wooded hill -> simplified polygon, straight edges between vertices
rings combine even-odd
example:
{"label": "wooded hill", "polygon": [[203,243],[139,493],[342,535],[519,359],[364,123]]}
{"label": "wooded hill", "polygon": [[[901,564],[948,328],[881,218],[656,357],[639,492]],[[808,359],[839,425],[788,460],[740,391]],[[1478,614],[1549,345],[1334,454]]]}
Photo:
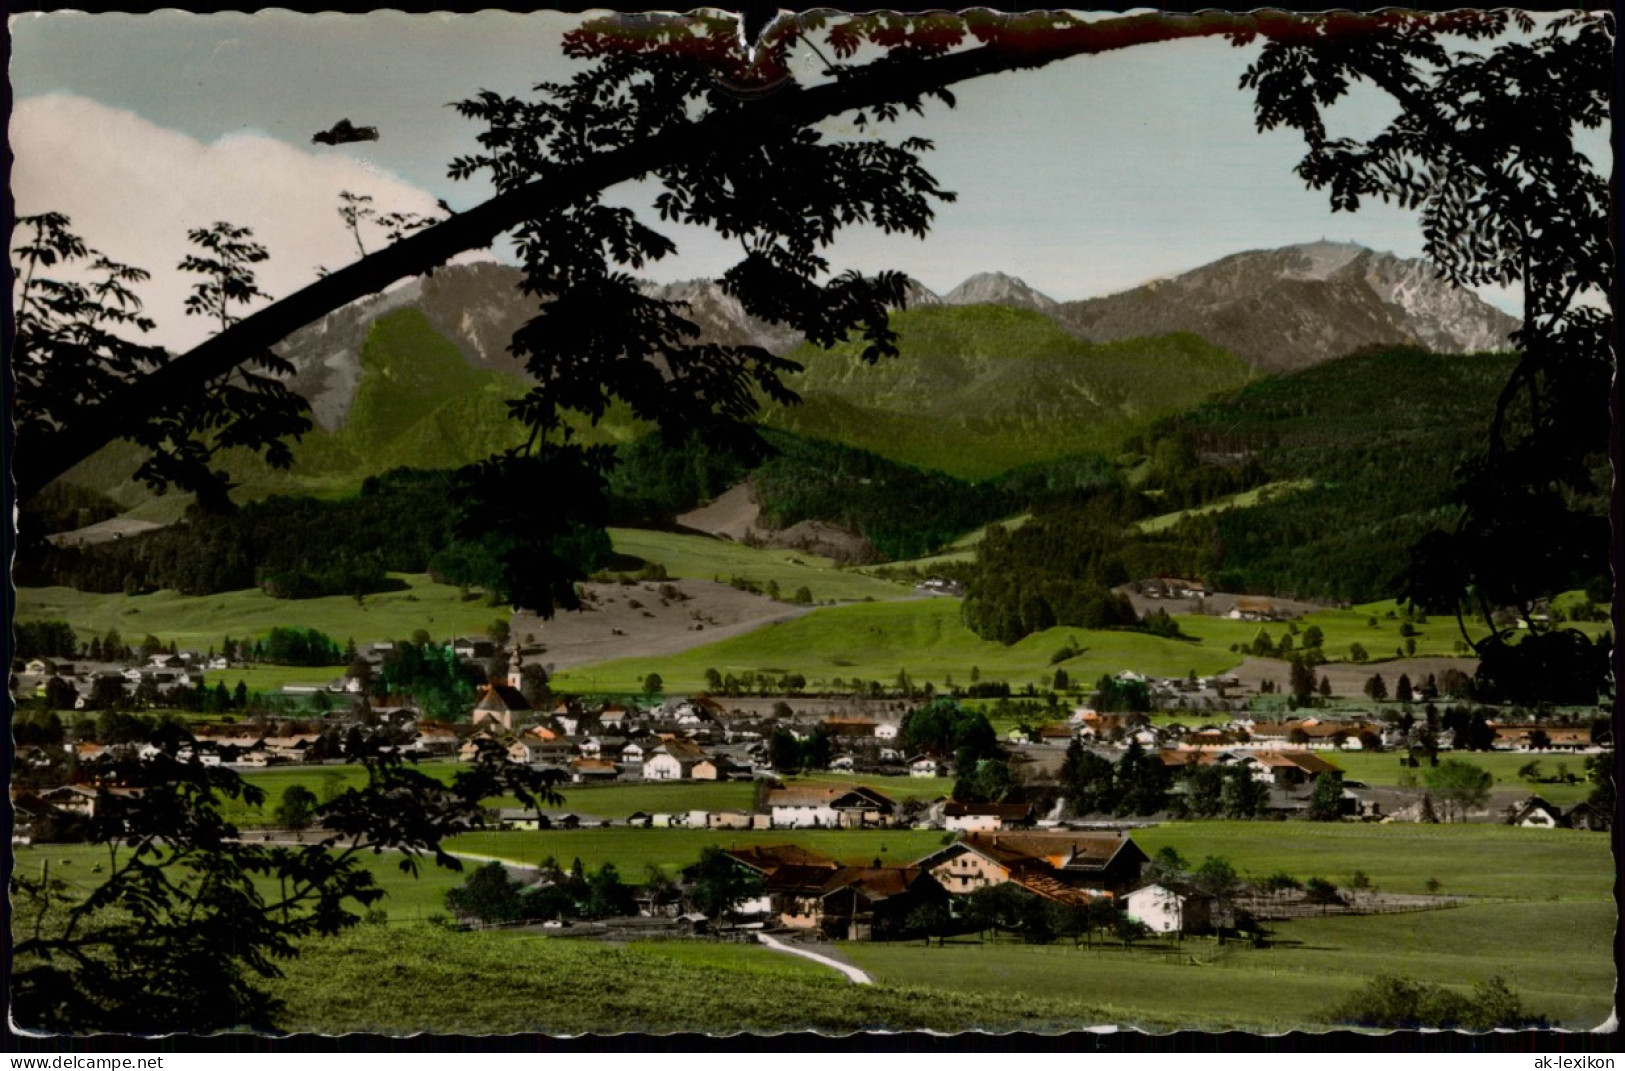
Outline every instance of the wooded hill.
{"label": "wooded hill", "polygon": [[[1076,503],[1041,503],[1021,529],[989,535],[961,576],[967,583],[966,622],[983,636],[1008,641],[1052,625],[1099,626],[1116,614],[1106,589],[1133,578],[1162,574],[1204,578],[1216,590],[1338,602],[1371,601],[1399,594],[1411,547],[1425,533],[1454,523],[1450,494],[1456,467],[1483,449],[1493,404],[1515,361],[1506,354],[1441,355],[1403,348],[1353,356],[1254,384],[1167,421],[1128,443],[1121,482]],[[1133,524],[1147,517],[1197,506],[1234,492],[1281,481],[1299,481],[1297,488],[1247,507],[1194,514],[1144,533]],[[1575,588],[1594,578],[1574,576]],[[1599,465],[1607,444],[1597,443]]]}
{"label": "wooded hill", "polygon": [[1216,393],[1242,385],[1260,374],[1242,360],[1192,335],[1179,334],[1096,345],[1079,340],[1041,312],[1006,307],[981,305],[914,309],[893,314],[892,322],[900,336],[900,356],[871,365],[862,360],[860,344],[844,343],[826,351],[803,345],[787,354],[807,369],[786,382],[803,397],[800,406],[770,408],[763,423],[809,437],[855,445],[901,462],[970,479],[986,479],[1018,467],[1083,452],[1113,453],[1124,439],[1147,428],[1158,417],[1180,412]]}

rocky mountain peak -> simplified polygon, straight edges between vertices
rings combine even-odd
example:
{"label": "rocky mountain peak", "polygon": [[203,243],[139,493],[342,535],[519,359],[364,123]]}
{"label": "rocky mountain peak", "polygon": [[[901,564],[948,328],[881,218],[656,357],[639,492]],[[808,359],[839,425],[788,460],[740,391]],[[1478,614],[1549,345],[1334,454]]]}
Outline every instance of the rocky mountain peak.
{"label": "rocky mountain peak", "polygon": [[1021,279],[1001,272],[976,273],[950,291],[942,300],[947,305],[993,304],[1049,312],[1057,308],[1060,303],[1031,287]]}
{"label": "rocky mountain peak", "polygon": [[1469,292],[1454,287],[1425,262],[1373,251],[1358,244],[1324,241],[1234,254],[1180,275],[1106,297],[1062,304],[1053,315],[1077,335],[1096,342],[1177,332],[1194,333],[1273,373],[1312,366],[1370,345],[1417,345],[1441,352],[1470,352],[1505,348],[1517,321]]}

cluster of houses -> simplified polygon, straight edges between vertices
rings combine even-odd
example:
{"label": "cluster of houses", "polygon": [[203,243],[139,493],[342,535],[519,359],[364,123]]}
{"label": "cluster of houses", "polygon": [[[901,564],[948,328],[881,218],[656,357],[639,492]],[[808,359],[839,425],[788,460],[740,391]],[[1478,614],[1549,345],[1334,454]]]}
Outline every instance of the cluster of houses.
{"label": "cluster of houses", "polygon": [[618,781],[745,780],[772,773],[770,739],[775,729],[783,728],[800,741],[820,731],[828,736],[832,751],[827,770],[925,778],[944,774],[945,765],[933,757],[905,754],[898,746],[898,723],[855,715],[783,717],[731,711],[707,695],[671,701],[646,709],[611,703],[594,710],[575,699],[562,699],[538,711],[513,684],[488,685],[475,703],[469,721],[472,731],[458,737],[447,727],[432,735],[420,735],[419,745],[426,753],[453,754],[468,761],[492,743],[505,748],[511,760],[557,772],[572,784]]}
{"label": "cluster of houses", "polygon": [[144,694],[160,695],[176,688],[202,689],[208,671],[227,669],[228,663],[224,657],[209,657],[190,650],[173,654],[154,652],[140,663],[33,658],[23,663],[11,682],[14,695],[27,695],[43,691],[46,682],[55,678],[75,692],[74,709],[83,710],[118,694],[131,698]]}
{"label": "cluster of houses", "polygon": [[[724,849],[733,862],[759,876],[761,893],[735,910],[742,917],[842,939],[864,940],[901,934],[914,910],[931,903],[945,904],[993,885],[1009,882],[1047,901],[1080,906],[1102,898],[1124,903],[1132,915],[1147,855],[1125,833],[999,833],[968,833],[906,866],[845,866],[814,851],[795,845],[757,846]],[[1168,913],[1149,910],[1152,898],[1144,897],[1146,926],[1167,933],[1170,921]]]}

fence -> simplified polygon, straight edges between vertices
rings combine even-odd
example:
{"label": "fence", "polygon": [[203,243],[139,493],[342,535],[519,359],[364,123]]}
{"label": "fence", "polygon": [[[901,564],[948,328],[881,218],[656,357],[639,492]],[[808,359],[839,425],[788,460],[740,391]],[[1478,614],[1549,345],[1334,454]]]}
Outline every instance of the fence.
{"label": "fence", "polygon": [[1323,905],[1300,900],[1289,901],[1267,897],[1249,897],[1236,899],[1236,909],[1246,911],[1261,921],[1278,921],[1309,917],[1395,914],[1447,909],[1462,906],[1466,901],[1464,897],[1384,894],[1361,894],[1344,903]]}

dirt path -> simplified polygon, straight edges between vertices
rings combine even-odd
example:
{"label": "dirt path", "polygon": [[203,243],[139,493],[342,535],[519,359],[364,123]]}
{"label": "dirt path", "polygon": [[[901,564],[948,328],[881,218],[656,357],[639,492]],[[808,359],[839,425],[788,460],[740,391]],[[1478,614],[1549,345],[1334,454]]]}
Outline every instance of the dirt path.
{"label": "dirt path", "polygon": [[855,984],[873,984],[873,980],[864,970],[841,962],[829,956],[806,949],[791,946],[765,933],[757,933],[758,940],[772,950],[806,958],[840,972]]}

